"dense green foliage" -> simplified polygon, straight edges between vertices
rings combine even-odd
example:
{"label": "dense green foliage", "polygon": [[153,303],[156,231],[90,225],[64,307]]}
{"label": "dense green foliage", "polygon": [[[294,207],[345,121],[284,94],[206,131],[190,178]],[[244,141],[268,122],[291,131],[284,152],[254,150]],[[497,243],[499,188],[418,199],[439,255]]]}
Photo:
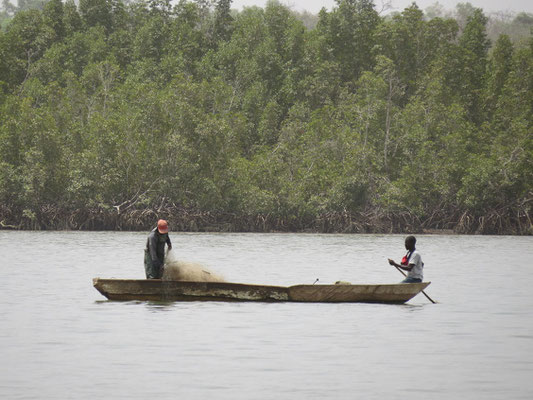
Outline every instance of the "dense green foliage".
{"label": "dense green foliage", "polygon": [[306,230],[355,232],[448,229],[464,232],[532,234],[533,172],[533,42],[531,36],[518,45],[502,34],[491,47],[482,10],[472,9],[462,26],[452,18],[428,18],[414,5],[387,19],[376,13],[372,0],[340,0],[333,11],[321,10],[315,28],[309,29],[286,7],[272,0],[264,9],[253,7],[240,12],[230,11],[231,0],[181,0],[174,6],[167,0],[125,3],[120,0],[80,0],[78,8],[73,1],[49,0],[42,9],[20,10],[0,33],[0,224],[25,228],[144,229],[158,217],[167,217],[178,229],[273,230]]}

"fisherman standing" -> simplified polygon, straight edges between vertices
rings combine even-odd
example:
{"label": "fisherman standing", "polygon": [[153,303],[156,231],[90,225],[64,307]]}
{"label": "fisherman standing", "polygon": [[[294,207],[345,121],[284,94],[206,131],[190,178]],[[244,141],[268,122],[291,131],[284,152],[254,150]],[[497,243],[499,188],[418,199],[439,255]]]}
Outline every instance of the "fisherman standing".
{"label": "fisherman standing", "polygon": [[172,245],[168,233],[168,221],[161,219],[157,223],[157,227],[151,231],[148,237],[145,251],[144,262],[146,277],[148,279],[162,279],[165,254],[165,244],[168,244],[168,250],[172,250]]}
{"label": "fisherman standing", "polygon": [[408,271],[407,277],[401,283],[413,283],[422,282],[423,276],[423,270],[424,264],[421,257],[420,253],[415,249],[416,242],[416,238],[413,236],[408,236],[405,240],[405,247],[408,251],[406,255],[402,258],[401,264],[397,264],[396,262],[391,259],[388,259],[390,265],[394,266],[403,270]]}

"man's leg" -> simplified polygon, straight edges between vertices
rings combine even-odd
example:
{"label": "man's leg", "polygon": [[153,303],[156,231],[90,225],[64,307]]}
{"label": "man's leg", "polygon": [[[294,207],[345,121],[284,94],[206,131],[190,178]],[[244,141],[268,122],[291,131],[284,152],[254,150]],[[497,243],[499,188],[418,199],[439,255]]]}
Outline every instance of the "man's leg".
{"label": "man's leg", "polygon": [[145,249],[144,263],[146,278],[149,279],[155,279],[154,272],[154,268],[149,252]]}

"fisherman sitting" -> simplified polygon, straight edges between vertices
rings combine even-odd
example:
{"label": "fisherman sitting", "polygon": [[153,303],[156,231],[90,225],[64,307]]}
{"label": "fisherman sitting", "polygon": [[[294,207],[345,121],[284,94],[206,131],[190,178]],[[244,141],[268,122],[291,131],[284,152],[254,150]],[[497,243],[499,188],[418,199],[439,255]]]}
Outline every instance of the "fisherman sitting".
{"label": "fisherman sitting", "polygon": [[407,277],[401,283],[415,283],[422,282],[423,276],[423,270],[424,264],[421,257],[420,253],[415,249],[416,242],[416,238],[413,236],[408,236],[405,240],[405,247],[408,251],[406,255],[402,258],[401,264],[397,263],[391,259],[388,259],[390,265],[394,266],[403,270],[408,271]]}

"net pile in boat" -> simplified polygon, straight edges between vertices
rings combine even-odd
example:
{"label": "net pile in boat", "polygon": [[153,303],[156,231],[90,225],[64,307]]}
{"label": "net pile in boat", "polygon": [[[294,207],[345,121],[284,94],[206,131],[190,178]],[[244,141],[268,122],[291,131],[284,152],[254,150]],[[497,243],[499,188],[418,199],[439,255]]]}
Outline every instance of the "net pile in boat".
{"label": "net pile in boat", "polygon": [[225,281],[223,277],[211,271],[203,265],[199,263],[179,260],[175,257],[172,251],[168,251],[165,259],[164,270],[162,279],[165,280],[191,281],[204,282],[223,282]]}

